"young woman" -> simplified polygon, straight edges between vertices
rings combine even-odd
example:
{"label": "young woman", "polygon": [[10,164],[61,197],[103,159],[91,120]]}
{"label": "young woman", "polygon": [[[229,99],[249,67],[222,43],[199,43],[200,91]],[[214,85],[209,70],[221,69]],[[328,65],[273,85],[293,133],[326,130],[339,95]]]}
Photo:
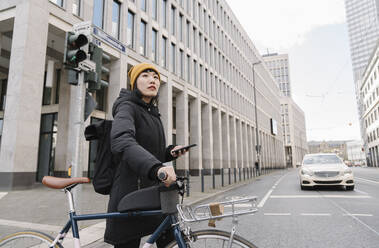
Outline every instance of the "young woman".
{"label": "young woman", "polygon": [[[172,166],[164,167],[161,163],[170,161],[184,154],[180,153],[176,155],[172,151],[181,147],[173,145],[166,147],[165,136],[163,127],[157,105],[157,100],[160,83],[160,74],[152,64],[142,63],[132,67],[128,73],[131,85],[131,90],[122,89],[118,98],[113,105],[113,115],[114,119],[111,134],[111,141],[112,153],[117,155],[120,161],[111,192],[108,208],[108,212],[112,212],[117,211],[117,206],[122,197],[130,193],[139,189],[157,184],[157,175],[161,172],[165,172],[167,176],[164,182],[167,187],[176,180],[176,175]],[[122,248],[126,247],[130,248],[139,247],[141,237],[152,233],[163,220],[163,216],[150,216],[148,217],[137,217],[122,219],[108,219],[107,222],[104,240],[108,243],[112,244],[117,248]],[[162,235],[157,242],[158,247],[163,247],[173,239],[173,235],[169,233]]]}

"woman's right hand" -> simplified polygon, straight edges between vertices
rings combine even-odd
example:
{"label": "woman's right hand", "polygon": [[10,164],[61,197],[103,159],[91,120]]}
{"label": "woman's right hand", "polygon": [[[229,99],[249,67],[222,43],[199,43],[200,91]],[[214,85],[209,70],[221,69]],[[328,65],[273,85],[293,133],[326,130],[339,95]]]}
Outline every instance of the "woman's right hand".
{"label": "woman's right hand", "polygon": [[176,174],[174,170],[173,166],[164,166],[159,169],[157,173],[157,177],[160,173],[164,173],[166,174],[166,178],[163,180],[161,181],[166,185],[164,186],[168,187],[176,181]]}

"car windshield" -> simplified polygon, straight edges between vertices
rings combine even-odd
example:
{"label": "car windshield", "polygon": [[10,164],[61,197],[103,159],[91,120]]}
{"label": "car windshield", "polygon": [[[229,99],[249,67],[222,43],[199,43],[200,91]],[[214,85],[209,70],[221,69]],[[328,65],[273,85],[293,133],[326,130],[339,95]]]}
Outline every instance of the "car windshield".
{"label": "car windshield", "polygon": [[342,161],[335,155],[317,155],[313,156],[305,157],[304,160],[303,164],[305,165],[316,164],[332,164],[341,163]]}

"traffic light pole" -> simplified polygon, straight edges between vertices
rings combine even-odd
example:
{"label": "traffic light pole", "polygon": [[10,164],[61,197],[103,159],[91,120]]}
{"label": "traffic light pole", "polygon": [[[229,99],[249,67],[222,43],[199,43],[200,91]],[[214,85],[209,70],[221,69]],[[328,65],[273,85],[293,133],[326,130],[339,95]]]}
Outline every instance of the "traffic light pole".
{"label": "traffic light pole", "polygon": [[[84,109],[85,103],[86,85],[84,81],[84,72],[83,70],[78,73],[78,86],[71,86],[70,107],[69,131],[70,133],[68,143],[68,145],[71,149],[70,157],[70,162],[72,173],[72,177],[82,177],[83,145],[84,121]],[[75,187],[73,192],[74,200],[76,204],[76,209],[80,211],[81,208],[80,197],[79,197],[82,189],[82,185],[80,184]]]}

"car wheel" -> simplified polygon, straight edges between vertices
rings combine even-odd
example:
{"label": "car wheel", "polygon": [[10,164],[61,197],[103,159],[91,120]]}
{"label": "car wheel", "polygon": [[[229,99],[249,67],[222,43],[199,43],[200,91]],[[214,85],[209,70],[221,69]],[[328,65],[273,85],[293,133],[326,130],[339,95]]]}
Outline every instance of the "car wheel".
{"label": "car wheel", "polygon": [[301,190],[307,190],[308,188],[308,187],[301,185],[299,186],[301,186]]}
{"label": "car wheel", "polygon": [[355,190],[354,189],[354,185],[350,186],[346,186],[346,190],[351,191]]}

